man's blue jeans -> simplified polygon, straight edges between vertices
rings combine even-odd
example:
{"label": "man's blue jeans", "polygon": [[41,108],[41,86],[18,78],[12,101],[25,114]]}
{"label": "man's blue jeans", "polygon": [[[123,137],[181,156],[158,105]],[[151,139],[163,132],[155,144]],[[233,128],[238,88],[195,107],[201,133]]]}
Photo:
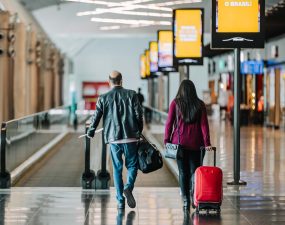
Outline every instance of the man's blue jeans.
{"label": "man's blue jeans", "polygon": [[[113,167],[113,174],[114,182],[116,189],[116,196],[118,203],[123,203],[125,199],[123,195],[123,190],[127,188],[128,188],[133,191],[135,181],[137,176],[138,164],[137,166],[138,157],[137,146],[137,142],[132,142],[130,143],[114,144],[110,144],[111,155],[112,159]],[[128,171],[127,176],[127,181],[124,187],[122,176],[123,166],[123,160],[122,156],[124,153],[125,159],[125,165]]]}

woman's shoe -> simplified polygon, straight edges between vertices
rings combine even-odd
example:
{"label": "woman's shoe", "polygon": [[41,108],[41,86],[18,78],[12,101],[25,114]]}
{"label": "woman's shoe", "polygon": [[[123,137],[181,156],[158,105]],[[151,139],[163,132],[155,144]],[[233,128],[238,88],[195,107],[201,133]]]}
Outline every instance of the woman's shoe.
{"label": "woman's shoe", "polygon": [[190,213],[190,207],[183,207],[183,212],[187,214],[188,213]]}
{"label": "woman's shoe", "polygon": [[190,194],[191,201],[191,205],[194,210],[196,207],[194,203],[194,201],[192,191]]}
{"label": "woman's shoe", "polygon": [[190,210],[190,200],[188,196],[183,196],[183,209],[186,210]]}

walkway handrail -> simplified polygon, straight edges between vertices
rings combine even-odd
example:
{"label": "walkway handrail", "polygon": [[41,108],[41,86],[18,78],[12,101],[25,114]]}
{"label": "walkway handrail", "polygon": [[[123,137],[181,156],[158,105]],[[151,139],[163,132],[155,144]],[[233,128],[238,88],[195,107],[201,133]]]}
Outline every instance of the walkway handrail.
{"label": "walkway handrail", "polygon": [[9,188],[11,185],[11,179],[10,174],[6,169],[6,130],[7,126],[6,123],[2,123],[1,126],[1,162],[0,180],[0,188]]}
{"label": "walkway handrail", "polygon": [[[84,171],[82,175],[82,179],[81,183],[83,189],[109,189],[110,174],[107,169],[107,149],[106,144],[104,141],[103,133],[102,136],[102,146],[101,165],[101,169],[97,171],[97,176],[95,175],[95,171],[91,170],[90,160],[91,162],[90,153],[91,140],[88,136],[87,138],[87,133],[90,126],[90,121],[87,121],[85,125],[85,167]],[[95,134],[101,133],[103,130],[103,128],[95,131]]]}
{"label": "walkway handrail", "polygon": [[8,124],[22,120],[29,119],[27,118],[32,118],[38,116],[46,114],[49,112],[51,111],[49,110],[55,110],[66,109],[70,107],[71,106],[66,105],[62,105],[64,106],[61,106],[47,110],[35,113],[29,115],[14,119],[7,121],[4,123]]}
{"label": "walkway handrail", "polygon": [[143,105],[144,108],[147,108],[153,111],[162,115],[163,116],[167,117],[168,115],[169,114],[163,111],[161,111],[155,108],[149,106]]}
{"label": "walkway handrail", "polygon": [[146,117],[147,117],[149,118],[147,119],[151,121],[146,121],[147,122],[151,122],[152,118],[153,119],[157,122],[164,124],[168,116],[168,113],[146,105],[143,106],[145,110]]}
{"label": "walkway handrail", "polygon": [[13,123],[15,123],[23,121],[30,119],[34,119],[32,123],[35,130],[39,128],[40,122],[40,116],[44,116],[44,118],[42,121],[42,125],[49,125],[49,121],[48,114],[53,110],[65,110],[69,109],[69,106],[62,106],[55,108],[36,113],[19,118],[11,120],[4,122],[1,123],[1,145],[0,154],[1,158],[0,161],[1,165],[0,178],[0,188],[10,188],[11,186],[11,176],[7,169],[6,156],[6,152],[7,144],[11,145],[11,143],[27,136],[26,134],[21,136],[22,135],[18,135],[16,138],[12,139],[7,139],[7,130],[9,126],[9,125],[13,125]]}

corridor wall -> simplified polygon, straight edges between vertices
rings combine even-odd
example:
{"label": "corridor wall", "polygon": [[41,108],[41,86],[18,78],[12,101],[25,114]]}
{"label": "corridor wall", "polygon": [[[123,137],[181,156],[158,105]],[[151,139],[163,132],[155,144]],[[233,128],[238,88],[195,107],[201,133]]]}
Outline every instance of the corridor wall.
{"label": "corridor wall", "polygon": [[[64,71],[63,56],[60,52],[38,25],[37,23],[27,16],[21,6],[13,4],[11,2],[0,0],[6,8],[3,10],[0,9],[0,123],[11,119],[18,118],[41,111],[62,105],[62,78]],[[16,13],[18,9],[20,13]]]}
{"label": "corridor wall", "polygon": [[0,12],[0,121],[1,121],[9,119],[9,104],[8,99],[9,91],[8,93],[9,77],[9,57],[7,53],[8,51],[8,36],[9,20],[10,16],[8,12]]}
{"label": "corridor wall", "polygon": [[26,45],[27,37],[26,28],[24,23],[17,23],[15,26],[15,35],[17,38],[15,41],[15,49],[17,49],[17,54],[15,54],[15,63],[14,84],[14,110],[15,114],[14,115],[16,119],[25,115],[27,111],[27,107],[26,98],[27,95],[25,85],[26,87],[26,74],[22,71],[26,71],[27,63],[23,59],[25,58],[26,50]]}

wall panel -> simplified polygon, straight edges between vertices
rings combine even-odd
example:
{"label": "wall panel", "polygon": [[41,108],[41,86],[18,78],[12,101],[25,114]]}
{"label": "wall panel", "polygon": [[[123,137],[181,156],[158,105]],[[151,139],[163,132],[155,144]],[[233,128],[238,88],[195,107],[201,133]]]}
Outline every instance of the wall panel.
{"label": "wall panel", "polygon": [[15,43],[15,47],[16,55],[15,53],[14,84],[14,104],[15,118],[17,118],[25,116],[27,111],[27,107],[26,100],[27,96],[26,83],[26,69],[27,65],[26,60],[26,44],[25,46],[27,35],[26,30],[26,26],[22,23],[17,23],[15,26],[15,37],[16,35]]}
{"label": "wall panel", "polygon": [[9,91],[8,93],[9,79],[8,80],[9,76],[8,77],[9,71],[9,67],[8,46],[8,36],[9,22],[10,14],[7,12],[2,12],[4,11],[0,12],[0,30],[1,34],[0,47],[2,53],[0,56],[0,122],[8,120],[9,116],[9,104],[8,99]]}

